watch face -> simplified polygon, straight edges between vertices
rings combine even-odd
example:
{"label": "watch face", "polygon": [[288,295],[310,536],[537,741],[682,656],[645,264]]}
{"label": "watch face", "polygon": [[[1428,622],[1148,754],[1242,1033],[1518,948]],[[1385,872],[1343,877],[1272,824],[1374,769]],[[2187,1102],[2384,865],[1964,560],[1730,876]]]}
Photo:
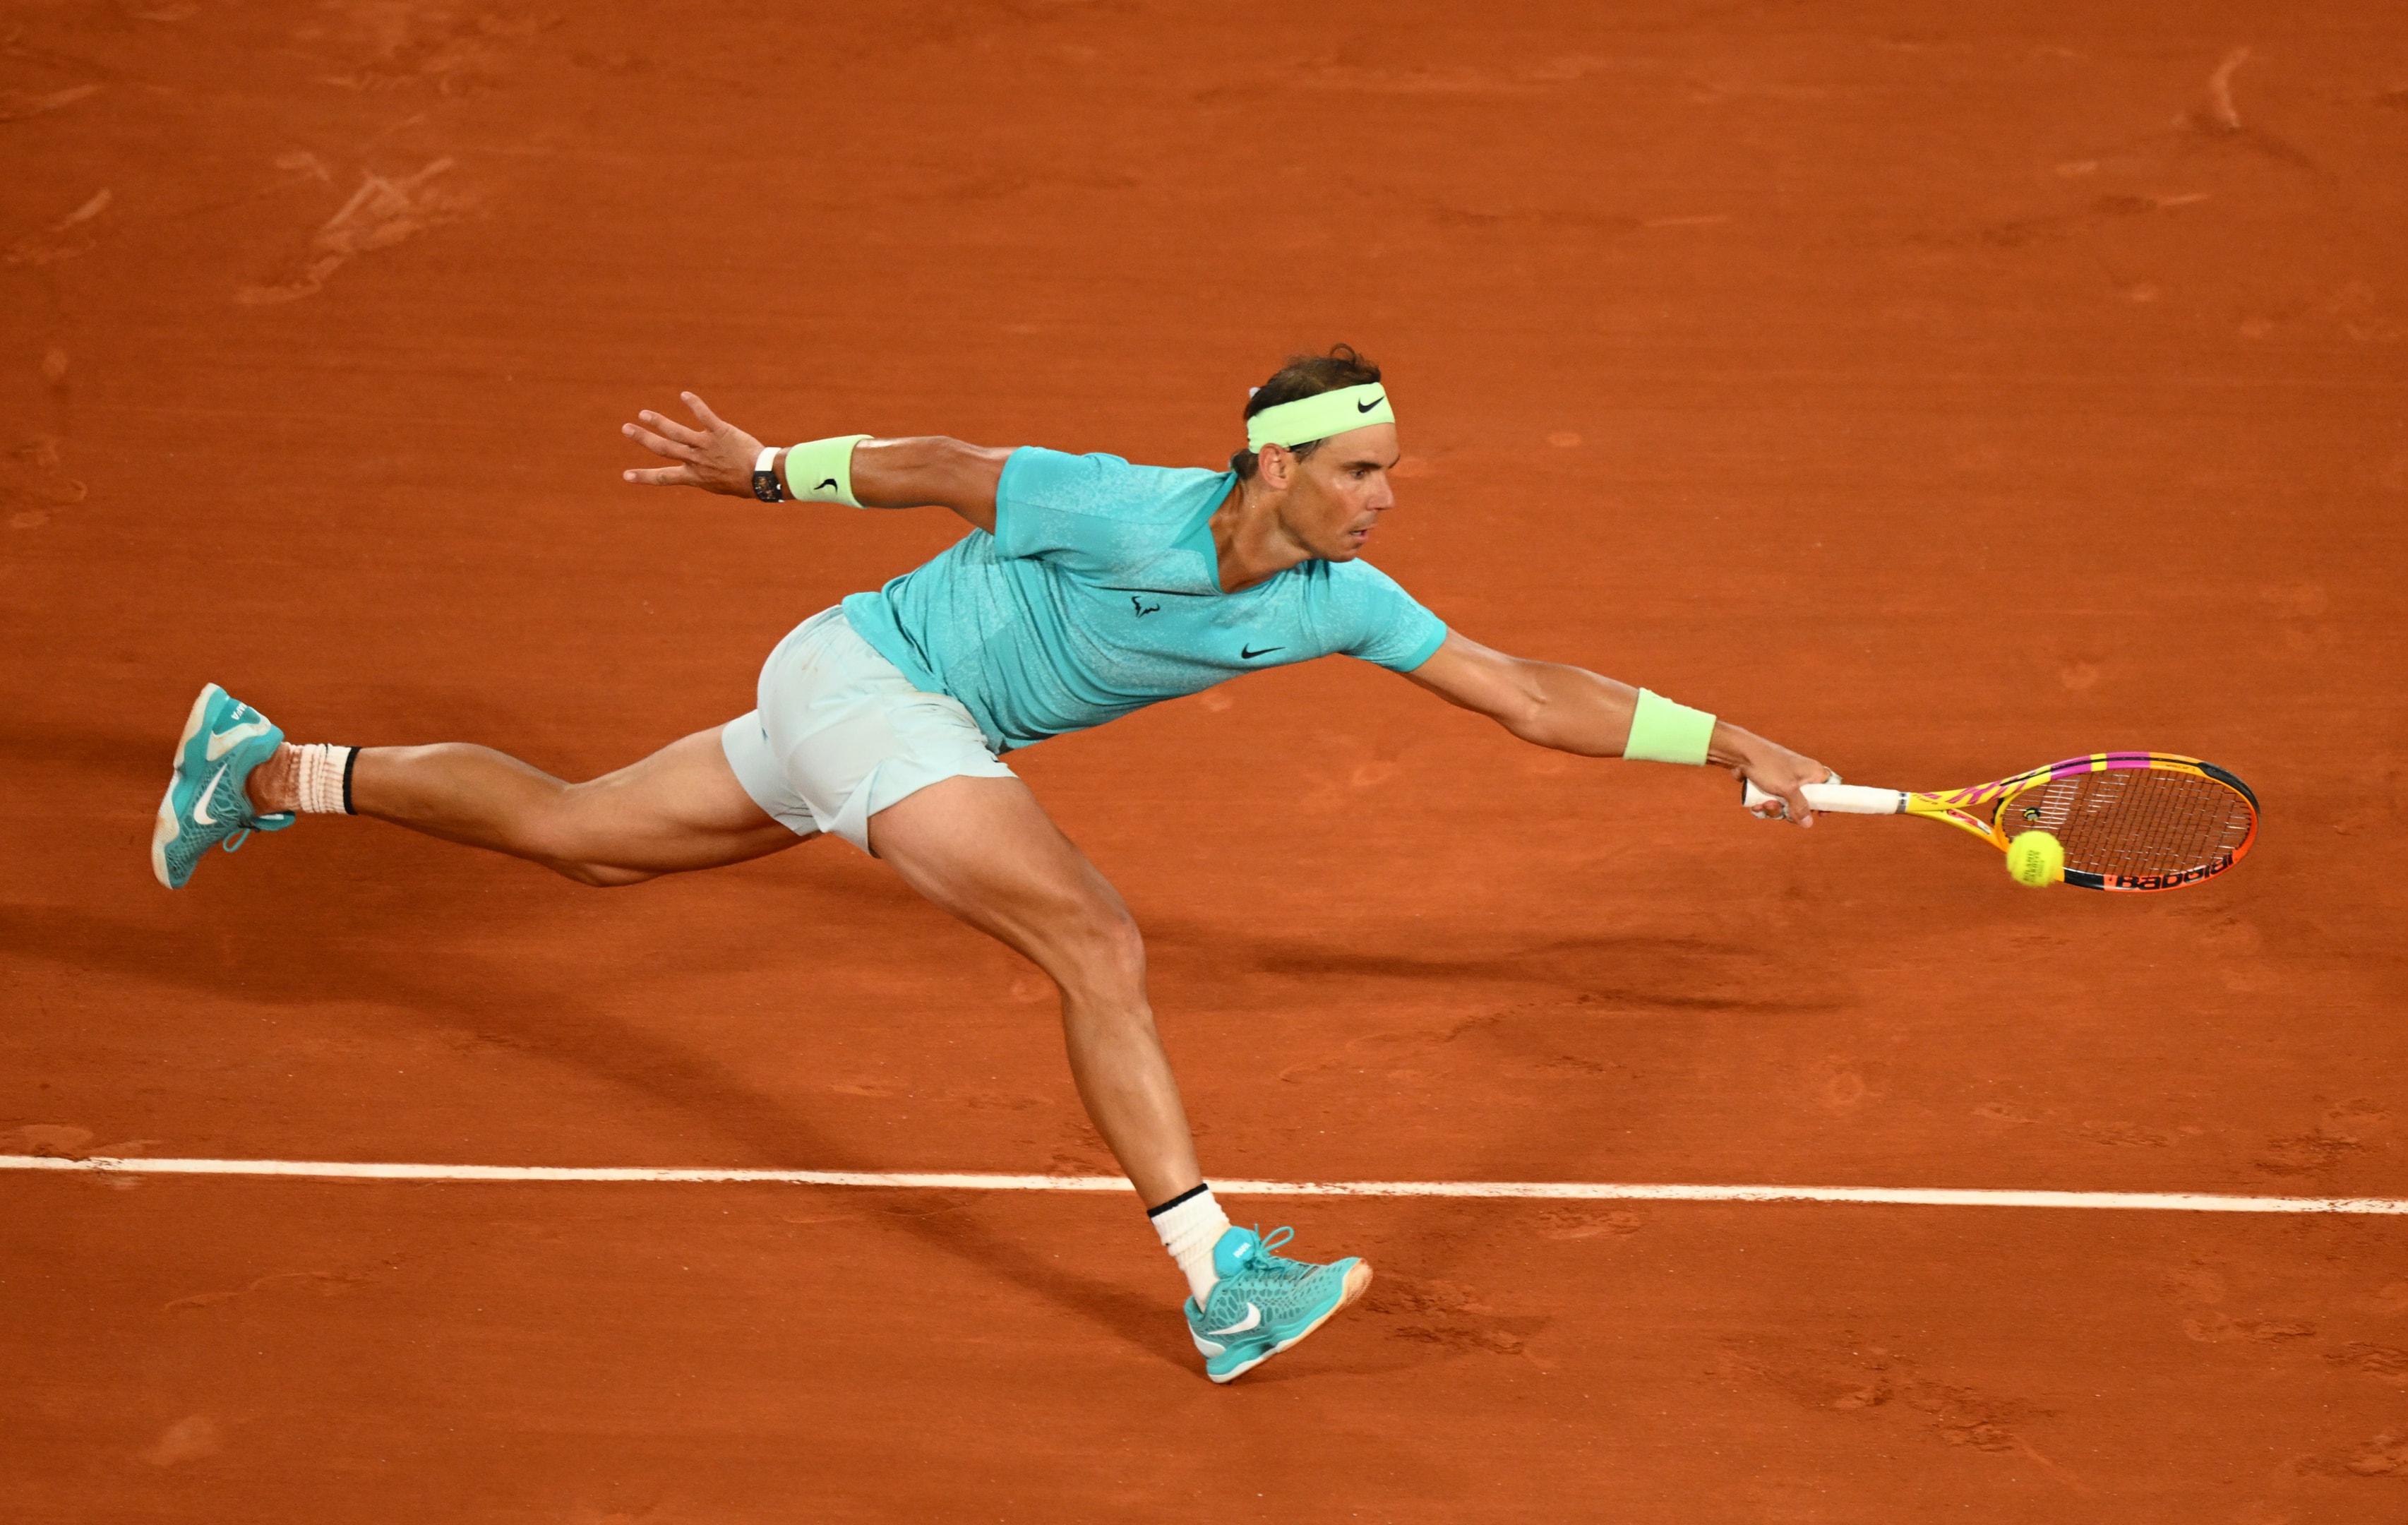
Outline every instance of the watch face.
{"label": "watch face", "polygon": [[782,488],[774,470],[757,470],[752,473],[752,483],[753,494],[760,500],[772,503],[781,501],[783,496]]}

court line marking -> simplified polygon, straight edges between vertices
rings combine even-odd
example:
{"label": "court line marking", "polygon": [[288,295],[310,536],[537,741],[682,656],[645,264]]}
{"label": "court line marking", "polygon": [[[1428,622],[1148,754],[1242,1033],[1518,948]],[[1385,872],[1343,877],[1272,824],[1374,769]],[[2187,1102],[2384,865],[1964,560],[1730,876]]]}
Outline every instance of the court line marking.
{"label": "court line marking", "polygon": [[[2280,1214],[2408,1215],[2408,1199],[2280,1197],[2212,1194],[1955,1188],[1848,1187],[1567,1182],[1376,1181],[1298,1182],[1221,1179],[1213,1187],[1222,1196],[1434,1198],[1576,1201],[1788,1201],[1911,1205]],[[1123,1177],[956,1173],[796,1171],[757,1169],[501,1166],[394,1163],[0,1155],[0,1170],[108,1173],[502,1183],[758,1184],[968,1191],[1130,1192]]]}

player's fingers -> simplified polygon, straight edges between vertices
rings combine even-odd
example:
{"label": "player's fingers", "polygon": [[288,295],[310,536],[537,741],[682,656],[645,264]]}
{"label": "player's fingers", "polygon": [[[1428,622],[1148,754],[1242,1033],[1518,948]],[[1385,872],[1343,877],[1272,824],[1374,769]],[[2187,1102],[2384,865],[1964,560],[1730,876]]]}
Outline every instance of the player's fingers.
{"label": "player's fingers", "polygon": [[[1811,783],[1836,784],[1841,781],[1837,771],[1811,759],[1800,759],[1791,783],[1775,790],[1781,809],[1773,818],[1793,821],[1802,827],[1811,827],[1820,813],[1814,809],[1805,793]],[[1819,780],[1811,778],[1817,771],[1823,775]]]}
{"label": "player's fingers", "polygon": [[691,461],[695,458],[696,447],[666,439],[637,424],[623,425],[623,434],[654,453],[673,460]]}
{"label": "player's fingers", "polygon": [[696,394],[690,392],[681,392],[681,396],[691,411],[708,430],[719,430],[727,427]]}
{"label": "player's fingers", "polygon": [[632,484],[662,486],[684,486],[700,484],[689,467],[680,466],[672,468],[629,469],[623,472],[623,480]]}
{"label": "player's fingers", "polygon": [[710,435],[648,410],[638,412],[638,422],[681,443],[698,447],[708,442]]}

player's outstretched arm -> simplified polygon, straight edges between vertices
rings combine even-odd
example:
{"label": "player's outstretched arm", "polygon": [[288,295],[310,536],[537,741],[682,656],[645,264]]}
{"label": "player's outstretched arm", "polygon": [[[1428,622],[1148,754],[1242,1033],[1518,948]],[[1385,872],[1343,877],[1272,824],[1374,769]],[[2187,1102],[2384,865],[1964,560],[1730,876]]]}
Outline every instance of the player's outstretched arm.
{"label": "player's outstretched arm", "polygon": [[[991,531],[995,528],[996,487],[1010,449],[975,446],[939,436],[886,439],[862,439],[851,448],[850,475],[853,497],[868,508],[945,507],[978,527]],[[624,481],[641,485],[695,487],[728,496],[752,496],[752,472],[763,448],[760,439],[717,417],[696,395],[687,391],[680,396],[697,423],[690,426],[648,410],[638,412],[637,422],[623,425],[623,435],[676,465],[624,471]],[[772,458],[782,472],[784,451]]]}
{"label": "player's outstretched arm", "polygon": [[[1451,703],[1489,716],[1519,738],[1540,745],[1588,756],[1621,757],[1629,738],[1638,689],[1576,667],[1515,657],[1491,649],[1450,630],[1437,653],[1407,677]],[[1821,764],[1718,718],[1713,727],[1706,759],[1785,801],[1789,819],[1811,826],[1814,814],[1802,797],[1801,784],[1828,781],[1832,771]]]}

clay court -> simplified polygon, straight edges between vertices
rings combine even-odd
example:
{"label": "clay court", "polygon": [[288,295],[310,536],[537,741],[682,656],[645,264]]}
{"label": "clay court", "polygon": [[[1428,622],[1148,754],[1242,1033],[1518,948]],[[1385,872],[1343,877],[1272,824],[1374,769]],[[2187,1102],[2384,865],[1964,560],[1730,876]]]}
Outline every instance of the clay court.
{"label": "clay court", "polygon": [[1918,822],[1828,817],[1809,833],[1749,820],[1725,775],[1540,752],[1366,664],[1335,659],[1250,678],[1010,759],[1145,926],[1157,1008],[1214,1182],[1547,1183],[2401,1199],[2408,624],[2408,20],[2382,6],[2071,4],[1988,18],[1940,4],[1181,7],[1149,1],[786,7],[47,1],[0,21],[0,494],[7,780],[0,1128],[0,1513],[27,1521],[1528,1520],[2395,1523],[2408,1517],[2408,1216],[1921,1202],[1222,1195],[1232,1215],[1379,1268],[1367,1301],[1235,1386],[1206,1383],[1133,1193],[665,1180],[358,1180],[142,1172],[140,1159],[1097,1177],[1114,1171],[1072,1093],[1046,981],[833,838],[753,864],[607,893],[367,821],[309,820],[163,891],[144,857],[179,716],[214,679],[306,741],[479,741],[582,779],[749,709],[762,656],[799,619],[950,544],[957,520],[635,490],[620,423],[690,388],[764,438],[924,433],[1215,467],[1241,441],[1244,392],[1292,352],[1354,342],[1387,368],[1407,457],[1374,560],[1465,635],[1681,696],[1876,784],[1931,789],[2112,747],[2206,756],[2255,785],[2265,826],[2233,872],[2171,895],[2019,889],[1979,843]]}

